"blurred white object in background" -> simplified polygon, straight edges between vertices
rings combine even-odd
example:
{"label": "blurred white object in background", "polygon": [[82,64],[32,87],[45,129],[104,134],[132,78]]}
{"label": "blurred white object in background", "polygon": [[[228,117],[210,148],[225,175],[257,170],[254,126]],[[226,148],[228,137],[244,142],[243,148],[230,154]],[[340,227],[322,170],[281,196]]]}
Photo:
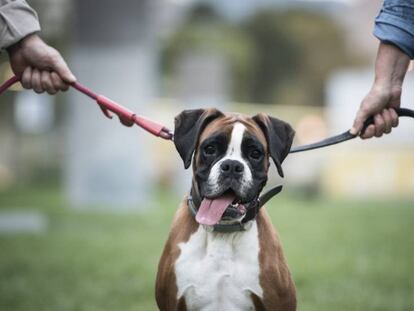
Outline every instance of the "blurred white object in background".
{"label": "blurred white object in background", "polygon": [[2,210],[0,213],[0,235],[21,234],[28,234],[26,233],[35,234],[44,233],[48,228],[48,219],[46,215],[42,213],[30,210]]}
{"label": "blurred white object in background", "polygon": [[[120,6],[118,2],[94,0],[86,1],[75,1],[74,42],[70,61],[73,70],[81,82],[95,91],[116,101],[139,114],[148,115],[149,101],[154,95],[158,79],[157,70],[158,49],[155,41],[154,12],[150,1],[141,1],[125,0]],[[66,161],[64,166],[66,193],[73,206],[87,206],[135,209],[144,208],[151,193],[156,165],[147,149],[148,140],[156,139],[137,127],[127,128],[121,125],[116,116],[111,121],[103,115],[96,103],[78,92],[71,91],[68,106],[68,116]]]}
{"label": "blurred white object in background", "polygon": [[177,64],[178,71],[176,80],[177,88],[175,96],[186,104],[195,108],[206,107],[223,107],[228,102],[231,82],[230,75],[228,71],[228,65],[223,56],[218,54],[202,52],[188,52]]}
{"label": "blurred white object in background", "polygon": [[46,132],[52,128],[54,121],[54,108],[53,104],[54,100],[52,96],[45,94],[40,95],[33,92],[25,91],[16,93],[14,111],[15,122],[17,129],[23,133],[30,134],[40,134]]}

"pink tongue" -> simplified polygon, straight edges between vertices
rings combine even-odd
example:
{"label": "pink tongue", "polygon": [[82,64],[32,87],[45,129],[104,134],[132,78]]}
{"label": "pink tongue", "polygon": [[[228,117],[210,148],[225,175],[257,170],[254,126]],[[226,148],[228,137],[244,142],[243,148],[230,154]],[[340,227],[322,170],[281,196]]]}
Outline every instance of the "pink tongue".
{"label": "pink tongue", "polygon": [[217,224],[220,220],[226,209],[233,201],[235,197],[234,195],[225,195],[223,196],[212,200],[208,199],[203,199],[196,215],[196,221],[201,224],[206,225],[213,225]]}

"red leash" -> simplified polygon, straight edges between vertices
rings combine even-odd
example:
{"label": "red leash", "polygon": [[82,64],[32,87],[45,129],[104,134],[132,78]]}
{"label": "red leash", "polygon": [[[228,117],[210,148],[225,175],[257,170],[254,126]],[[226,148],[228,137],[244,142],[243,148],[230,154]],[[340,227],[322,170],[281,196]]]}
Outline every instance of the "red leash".
{"label": "red leash", "polygon": [[[80,92],[95,100],[100,107],[105,116],[112,120],[113,117],[111,112],[117,115],[123,125],[130,127],[136,124],[148,132],[158,137],[168,140],[173,140],[173,133],[163,125],[139,115],[138,115],[112,100],[102,95],[98,95],[88,88],[77,82],[70,85]],[[14,76],[0,86],[0,94],[1,94],[21,79],[18,76]]]}

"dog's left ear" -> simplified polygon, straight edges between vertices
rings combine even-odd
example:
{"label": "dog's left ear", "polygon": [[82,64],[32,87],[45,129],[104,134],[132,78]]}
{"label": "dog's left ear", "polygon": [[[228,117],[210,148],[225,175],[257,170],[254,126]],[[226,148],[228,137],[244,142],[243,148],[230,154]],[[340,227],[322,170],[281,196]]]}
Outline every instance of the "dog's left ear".
{"label": "dog's left ear", "polygon": [[209,122],[210,122],[216,118],[225,115],[217,109],[211,108],[209,109],[205,109],[185,110],[175,117],[174,143],[176,148],[184,163],[184,167],[187,169],[191,165],[192,156],[197,145],[198,139],[201,133]]}
{"label": "dog's left ear", "polygon": [[290,150],[293,140],[295,132],[289,124],[283,121],[273,117],[269,116],[266,114],[261,113],[254,116],[253,119],[259,126],[265,135],[268,144],[269,152],[277,168],[278,172],[281,177],[285,177],[284,176],[281,164],[288,154]]}

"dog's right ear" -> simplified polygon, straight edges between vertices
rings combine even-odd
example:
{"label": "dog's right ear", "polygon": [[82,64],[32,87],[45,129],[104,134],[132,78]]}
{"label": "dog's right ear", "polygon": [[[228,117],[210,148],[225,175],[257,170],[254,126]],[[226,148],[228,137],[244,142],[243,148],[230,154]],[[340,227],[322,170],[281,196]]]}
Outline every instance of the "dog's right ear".
{"label": "dog's right ear", "polygon": [[190,166],[193,153],[194,153],[199,137],[201,133],[208,123],[218,117],[223,116],[223,113],[216,109],[212,108],[206,109],[185,110],[175,117],[174,143],[176,148],[184,163],[186,169]]}

